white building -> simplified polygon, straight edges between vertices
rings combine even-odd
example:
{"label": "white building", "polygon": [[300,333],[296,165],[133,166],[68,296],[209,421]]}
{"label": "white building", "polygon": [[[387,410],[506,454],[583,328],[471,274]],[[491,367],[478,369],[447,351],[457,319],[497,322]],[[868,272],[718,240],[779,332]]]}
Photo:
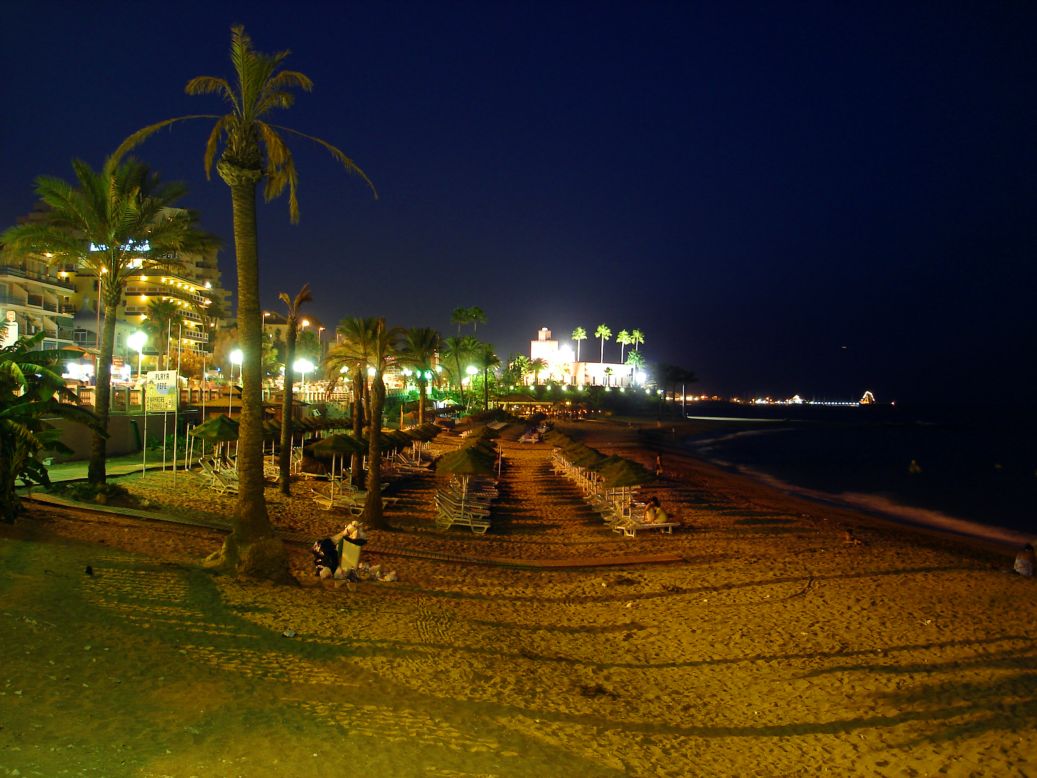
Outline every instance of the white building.
{"label": "white building", "polygon": [[[562,343],[552,338],[552,333],[548,328],[544,327],[539,330],[537,339],[530,342],[530,360],[543,359],[548,367],[539,373],[539,383],[551,381],[577,386],[598,386],[627,387],[644,384],[644,376],[631,366],[618,363],[576,361],[573,347],[567,343]],[[531,373],[525,380],[530,386],[538,377]]]}

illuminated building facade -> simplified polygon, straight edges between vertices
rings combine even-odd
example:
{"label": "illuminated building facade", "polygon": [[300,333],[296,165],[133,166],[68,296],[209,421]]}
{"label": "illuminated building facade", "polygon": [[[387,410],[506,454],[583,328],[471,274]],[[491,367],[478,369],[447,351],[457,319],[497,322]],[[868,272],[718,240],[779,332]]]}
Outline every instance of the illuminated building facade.
{"label": "illuminated building facade", "polygon": [[[548,367],[539,373],[540,384],[550,381],[581,387],[588,386],[629,387],[644,385],[644,374],[631,366],[619,363],[576,361],[572,345],[554,340],[550,329],[544,327],[539,330],[537,339],[530,342],[530,361],[542,359]],[[537,378],[536,374],[531,373],[524,378],[527,385],[532,385]]]}
{"label": "illuminated building facade", "polygon": [[5,344],[21,336],[30,336],[40,332],[44,332],[43,349],[53,350],[73,345],[73,316],[76,310],[75,287],[71,280],[48,267],[44,261],[30,258],[17,258],[6,255],[0,256],[0,322],[11,322],[14,326],[8,329],[6,336],[0,335],[0,342]]}

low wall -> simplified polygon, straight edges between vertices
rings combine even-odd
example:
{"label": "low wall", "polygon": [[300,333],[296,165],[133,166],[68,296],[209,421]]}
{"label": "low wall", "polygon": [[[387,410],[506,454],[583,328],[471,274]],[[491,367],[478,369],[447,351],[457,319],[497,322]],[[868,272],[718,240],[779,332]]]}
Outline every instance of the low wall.
{"label": "low wall", "polygon": [[[109,432],[106,449],[107,456],[112,457],[135,453],[141,451],[141,442],[145,426],[143,414],[120,415],[110,415],[108,428]],[[61,430],[60,441],[71,449],[72,453],[55,453],[51,455],[54,462],[80,461],[89,459],[93,433],[88,427],[58,418],[48,419],[48,423]],[[147,419],[147,439],[155,444],[161,444],[163,436],[163,413],[151,413]],[[197,423],[197,413],[180,413],[177,418],[180,435],[184,434],[185,427],[188,422]],[[173,434],[174,414],[167,414],[165,431],[168,436]]]}

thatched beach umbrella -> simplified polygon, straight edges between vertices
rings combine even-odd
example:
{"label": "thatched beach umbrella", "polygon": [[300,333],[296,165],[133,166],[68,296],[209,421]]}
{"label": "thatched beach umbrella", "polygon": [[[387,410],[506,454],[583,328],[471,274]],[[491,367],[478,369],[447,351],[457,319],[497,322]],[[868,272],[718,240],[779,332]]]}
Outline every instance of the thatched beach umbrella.
{"label": "thatched beach umbrella", "polygon": [[239,439],[239,423],[226,415],[222,414],[195,427],[190,433],[194,436],[211,443],[225,442]]}
{"label": "thatched beach umbrella", "polygon": [[239,437],[239,423],[226,415],[222,414],[195,427],[191,432],[192,437],[211,444],[217,456],[222,456],[222,446],[231,441],[237,441]]}
{"label": "thatched beach umbrella", "polygon": [[625,488],[635,486],[639,486],[655,480],[654,474],[645,467],[634,461],[623,459],[622,461],[603,469],[601,473],[607,487],[611,489]]}
{"label": "thatched beach umbrella", "polygon": [[487,455],[487,451],[476,445],[463,447],[443,455],[436,463],[436,473],[456,475],[460,477],[462,484],[461,510],[463,514],[469,479],[472,475],[491,475],[495,471],[494,454]]}
{"label": "thatched beach umbrella", "polygon": [[332,462],[331,473],[332,477],[331,496],[334,499],[335,489],[335,482],[334,475],[337,463],[341,467],[345,458],[350,457],[354,454],[361,454],[367,450],[355,438],[350,435],[340,433],[327,436],[318,441],[307,446],[306,450],[309,455],[323,459],[330,458]]}

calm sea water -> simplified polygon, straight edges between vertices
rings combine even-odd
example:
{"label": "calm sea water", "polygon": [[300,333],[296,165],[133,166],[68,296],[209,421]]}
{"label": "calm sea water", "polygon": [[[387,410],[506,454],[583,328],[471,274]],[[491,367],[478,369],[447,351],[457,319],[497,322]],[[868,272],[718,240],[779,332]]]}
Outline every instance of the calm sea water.
{"label": "calm sea water", "polygon": [[793,406],[750,408],[739,405],[689,408],[689,416],[712,419],[710,432],[687,441],[700,456],[740,469],[794,491],[875,511],[905,521],[940,527],[949,531],[1012,543],[1037,537],[1037,413],[1027,410],[979,408],[930,409],[883,406],[844,408]]}

